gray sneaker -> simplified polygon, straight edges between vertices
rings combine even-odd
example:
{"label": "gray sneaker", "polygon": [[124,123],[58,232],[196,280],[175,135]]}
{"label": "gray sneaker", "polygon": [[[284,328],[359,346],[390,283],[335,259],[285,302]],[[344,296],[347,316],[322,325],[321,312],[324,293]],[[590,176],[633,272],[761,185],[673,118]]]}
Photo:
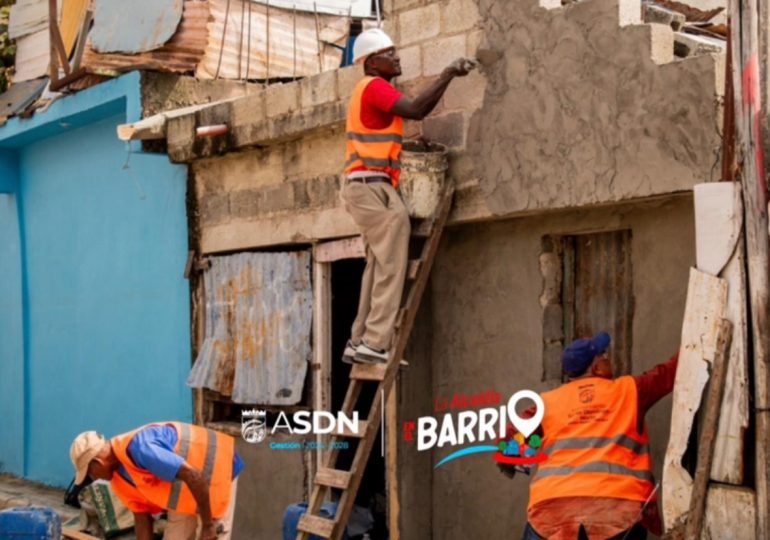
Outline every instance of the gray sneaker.
{"label": "gray sneaker", "polygon": [[342,358],[342,362],[348,364],[353,364],[355,358],[357,346],[350,338],[346,343],[343,354]]}
{"label": "gray sneaker", "polygon": [[361,344],[357,346],[354,358],[356,362],[368,364],[376,364],[387,363],[389,356],[389,351],[382,349],[378,349],[368,346],[364,341]]}

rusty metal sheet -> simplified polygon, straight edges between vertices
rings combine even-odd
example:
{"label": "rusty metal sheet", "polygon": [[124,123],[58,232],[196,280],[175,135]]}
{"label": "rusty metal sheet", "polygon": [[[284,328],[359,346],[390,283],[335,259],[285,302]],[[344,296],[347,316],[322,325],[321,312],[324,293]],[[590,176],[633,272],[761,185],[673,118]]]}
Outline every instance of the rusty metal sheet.
{"label": "rusty metal sheet", "polygon": [[282,253],[245,253],[211,258],[211,267],[204,274],[206,313],[205,339],[187,382],[192,388],[208,388],[230,397],[235,403],[274,405],[294,405],[301,401],[304,382],[311,353],[312,289],[310,278],[311,257],[309,251]]}
{"label": "rusty metal sheet", "polygon": [[325,15],[318,15],[318,29],[316,29],[316,16],[312,13],[282,9],[259,4],[246,0],[210,0],[212,19],[209,25],[208,43],[205,56],[196,73],[199,78],[252,79],[285,78],[310,76],[339,67],[341,59],[341,50],[329,44],[343,45],[348,33],[348,18]]}
{"label": "rusty metal sheet", "polygon": [[81,65],[91,71],[128,71],[136,69],[147,69],[170,72],[183,73],[192,72],[203,57],[207,42],[208,33],[207,26],[209,15],[208,1],[186,1],[184,5],[184,9],[181,22],[177,30],[168,42],[161,47],[152,51],[132,55],[115,53],[107,54],[101,54],[95,51],[89,42],[86,48]]}
{"label": "rusty metal sheet", "polygon": [[623,230],[605,233],[574,236],[574,274],[570,278],[565,256],[565,282],[571,281],[574,288],[574,338],[589,336],[603,330],[609,332],[612,338],[609,353],[616,375],[627,374],[632,370],[631,354],[634,305],[631,250],[631,230]]}
{"label": "rusty metal sheet", "polygon": [[158,48],[168,41],[175,32],[182,16],[183,8],[183,0],[133,0],[129,2],[122,0],[95,0],[94,23],[91,35],[92,43],[95,50],[102,53],[136,53],[145,52]]}
{"label": "rusty metal sheet", "polygon": [[15,83],[4,93],[0,95],[0,118],[6,117],[10,117],[24,110],[36,100],[42,93],[47,83],[47,78]]}
{"label": "rusty metal sheet", "polygon": [[341,16],[361,18],[374,16],[373,3],[371,0],[322,0],[318,1],[310,0],[250,0],[253,2],[291,10],[296,9],[296,10],[314,13],[331,14]]}

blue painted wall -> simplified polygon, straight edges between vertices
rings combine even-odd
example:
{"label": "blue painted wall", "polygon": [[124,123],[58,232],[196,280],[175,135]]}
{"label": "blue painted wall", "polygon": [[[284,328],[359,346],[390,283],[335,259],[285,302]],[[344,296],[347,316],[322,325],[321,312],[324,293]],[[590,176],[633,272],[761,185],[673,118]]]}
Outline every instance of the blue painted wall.
{"label": "blue painted wall", "polygon": [[[67,452],[73,437],[80,432],[91,428],[111,436],[150,421],[168,419],[191,420],[191,392],[184,384],[190,365],[189,287],[182,276],[187,254],[186,167],[171,164],[165,155],[128,153],[128,146],[116,138],[116,126],[133,117],[130,95],[114,100],[83,99],[88,90],[61,101],[77,98],[83,105],[79,108],[65,102],[69,128],[36,126],[36,138],[23,129],[5,143],[17,154],[18,197],[0,197],[0,303],[23,306],[0,318],[0,344],[0,367],[0,418],[12,418],[10,437],[0,436],[0,459],[7,471],[50,484],[66,486],[74,475]],[[11,199],[18,203],[17,228],[4,226],[15,219]],[[22,417],[23,437],[17,437]],[[21,461],[18,441],[24,441]],[[25,337],[20,348],[19,331]]]}

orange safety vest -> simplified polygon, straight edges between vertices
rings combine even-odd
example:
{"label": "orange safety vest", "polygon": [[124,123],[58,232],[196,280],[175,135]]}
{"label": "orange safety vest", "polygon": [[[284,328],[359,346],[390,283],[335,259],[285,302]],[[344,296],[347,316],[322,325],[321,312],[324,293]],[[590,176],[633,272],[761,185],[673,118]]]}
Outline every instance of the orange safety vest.
{"label": "orange safety vest", "polygon": [[529,511],[535,505],[545,500],[566,497],[604,497],[640,501],[646,501],[655,490],[646,424],[642,434],[638,433],[638,404],[636,383],[630,375],[613,380],[595,377],[576,380],[541,395],[545,408],[545,415],[541,424],[543,431],[542,450],[548,458],[539,465],[530,485]]}
{"label": "orange safety vest", "polygon": [[[171,510],[182,514],[197,515],[197,504],[187,485],[179,479],[169,482],[160,479],[148,471],[137,467],[128,455],[127,450],[129,444],[137,432],[154,424],[150,424],[131,432],[117,436],[111,439],[112,448],[118,460],[124,467],[134,484],[133,486],[122,477],[119,472],[115,472],[111,480],[112,489],[129,509],[135,512],[145,512],[156,513],[162,509]],[[174,452],[183,458],[188,465],[203,472],[209,480],[209,492],[212,517],[221,518],[227,510],[231,493],[234,449],[234,439],[227,435],[195,425],[175,422],[168,422],[177,430],[178,438]]]}
{"label": "orange safety vest", "polygon": [[403,118],[395,115],[391,124],[383,129],[371,129],[366,127],[361,120],[361,104],[364,91],[374,77],[366,76],[355,87],[349,103],[346,127],[346,137],[345,172],[348,173],[358,169],[384,171],[390,176],[393,186],[397,188],[400,174],[400,156],[404,131]]}

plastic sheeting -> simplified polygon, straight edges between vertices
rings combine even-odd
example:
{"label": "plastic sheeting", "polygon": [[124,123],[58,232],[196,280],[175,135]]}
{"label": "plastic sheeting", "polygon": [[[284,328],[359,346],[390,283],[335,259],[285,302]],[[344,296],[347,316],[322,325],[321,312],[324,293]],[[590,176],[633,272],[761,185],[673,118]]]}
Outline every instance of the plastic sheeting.
{"label": "plastic sheeting", "polygon": [[231,398],[236,403],[276,405],[293,405],[299,403],[311,353],[312,289],[310,278],[310,251],[285,253],[247,253],[211,258],[211,268],[205,272],[205,339],[187,382],[190,387],[211,389]]}

